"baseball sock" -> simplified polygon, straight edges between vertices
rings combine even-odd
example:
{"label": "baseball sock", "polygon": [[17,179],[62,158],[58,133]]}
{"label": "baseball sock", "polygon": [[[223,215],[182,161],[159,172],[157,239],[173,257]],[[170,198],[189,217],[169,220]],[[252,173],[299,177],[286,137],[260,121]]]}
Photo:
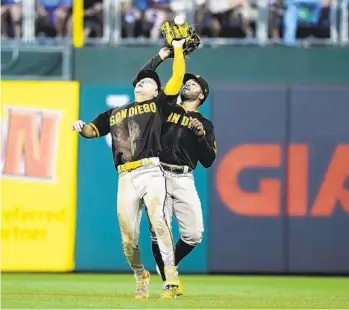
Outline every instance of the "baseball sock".
{"label": "baseball sock", "polygon": [[[179,239],[175,247],[175,265],[178,266],[179,262],[193,250],[195,246],[187,244],[181,239]],[[164,282],[166,280],[165,275],[164,269],[164,265],[158,244],[156,242],[152,242],[152,250],[154,258],[160,271],[161,277]]]}
{"label": "baseball sock", "polygon": [[164,281],[166,280],[165,276],[164,267],[164,263],[161,255],[159,246],[157,242],[152,241],[152,250],[154,258],[158,267],[159,268],[162,280]]}
{"label": "baseball sock", "polygon": [[175,247],[175,265],[178,266],[179,262],[193,250],[195,246],[187,244],[181,239],[179,239]]}
{"label": "baseball sock", "polygon": [[140,268],[134,269],[134,273],[137,278],[141,276],[142,276],[143,273],[145,269],[144,268],[143,266],[142,268]]}

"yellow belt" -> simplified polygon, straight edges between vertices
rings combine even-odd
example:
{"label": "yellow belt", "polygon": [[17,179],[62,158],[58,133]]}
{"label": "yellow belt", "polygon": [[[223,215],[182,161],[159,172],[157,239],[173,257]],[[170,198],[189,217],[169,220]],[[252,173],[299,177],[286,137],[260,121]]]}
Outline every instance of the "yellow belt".
{"label": "yellow belt", "polygon": [[130,162],[118,166],[118,171],[119,173],[123,172],[127,172],[138,168],[142,166],[148,165],[152,163],[151,159],[150,158],[146,158],[141,160]]}

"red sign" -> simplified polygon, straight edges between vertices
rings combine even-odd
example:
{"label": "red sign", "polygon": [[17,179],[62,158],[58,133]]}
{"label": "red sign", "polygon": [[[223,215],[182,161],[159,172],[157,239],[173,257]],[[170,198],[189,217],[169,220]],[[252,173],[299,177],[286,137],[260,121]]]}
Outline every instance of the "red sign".
{"label": "red sign", "polygon": [[311,178],[309,174],[309,149],[307,144],[289,144],[287,152],[286,184],[282,184],[282,180],[275,178],[264,178],[260,180],[260,191],[255,193],[245,192],[240,186],[238,181],[239,173],[248,168],[277,168],[281,167],[282,146],[277,144],[248,144],[235,147],[226,154],[220,162],[216,177],[216,187],[221,200],[232,212],[246,216],[277,216],[281,214],[281,192],[282,186],[286,186],[286,208],[288,216],[304,216],[309,215],[322,217],[331,216],[338,204],[349,214],[349,191],[344,186],[349,174],[349,144],[341,144],[337,146],[328,165],[327,170],[313,204],[308,206],[308,189]]}
{"label": "red sign", "polygon": [[3,174],[7,176],[26,177],[33,177],[47,179],[52,179],[54,171],[57,148],[58,121],[60,114],[59,112],[46,112],[42,110],[20,109],[12,108],[8,110],[8,125],[4,156],[5,154]]}

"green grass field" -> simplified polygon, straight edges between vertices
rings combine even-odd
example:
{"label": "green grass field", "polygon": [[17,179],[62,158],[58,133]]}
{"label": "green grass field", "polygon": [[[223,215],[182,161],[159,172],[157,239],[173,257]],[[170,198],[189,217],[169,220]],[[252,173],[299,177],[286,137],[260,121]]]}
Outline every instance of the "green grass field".
{"label": "green grass field", "polygon": [[180,276],[185,288],[185,295],[172,300],[160,300],[161,283],[157,275],[152,275],[150,299],[136,302],[133,298],[134,282],[132,275],[70,274],[3,274],[1,279],[2,297],[2,308],[47,308],[72,308],[76,309],[101,308],[210,308],[294,308],[302,309],[309,308],[332,308],[349,309],[349,278],[297,277],[216,276]]}

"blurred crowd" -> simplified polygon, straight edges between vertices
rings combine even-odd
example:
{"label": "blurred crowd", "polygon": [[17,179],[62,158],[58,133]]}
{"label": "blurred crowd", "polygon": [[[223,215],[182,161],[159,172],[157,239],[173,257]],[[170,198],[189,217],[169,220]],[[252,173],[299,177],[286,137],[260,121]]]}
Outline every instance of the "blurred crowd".
{"label": "blurred crowd", "polygon": [[[198,32],[203,36],[212,37],[244,37],[249,38],[255,36],[258,11],[257,0],[194,0],[194,4],[192,19]],[[329,7],[332,0],[267,0],[267,17],[265,21],[270,38],[279,39],[284,31],[291,35],[302,27],[304,31],[314,31],[316,36],[327,36],[329,25]],[[121,0],[121,23],[122,37],[147,37],[156,41],[160,36],[159,27],[165,20],[172,20],[176,14],[185,14],[192,2],[188,0]],[[36,0],[35,29],[36,35],[42,35],[59,38],[72,35],[72,0]],[[1,0],[1,36],[20,38],[22,31],[22,11],[21,0]],[[84,0],[85,37],[99,37],[103,35],[103,0]]]}
{"label": "blurred crowd", "polygon": [[[35,0],[35,32],[37,36],[43,35],[50,37],[61,37],[72,36],[72,27],[73,23],[72,18],[72,0]],[[9,37],[20,38],[22,34],[22,27],[23,13],[22,0],[1,0],[1,37]],[[84,31],[86,37],[98,37],[102,35],[103,23],[103,0],[84,0]]]}

